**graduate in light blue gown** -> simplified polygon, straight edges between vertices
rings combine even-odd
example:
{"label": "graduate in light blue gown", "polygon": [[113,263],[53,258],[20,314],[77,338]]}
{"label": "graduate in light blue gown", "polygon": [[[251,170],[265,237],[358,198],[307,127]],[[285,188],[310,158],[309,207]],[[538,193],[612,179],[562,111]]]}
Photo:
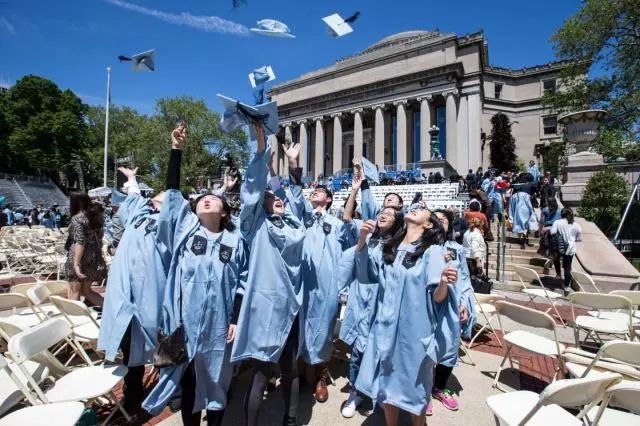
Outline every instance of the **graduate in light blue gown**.
{"label": "graduate in light blue gown", "polygon": [[356,172],[354,175],[364,175],[364,179],[361,184],[362,195],[361,196],[361,211],[363,220],[375,220],[381,209],[389,207],[402,211],[404,206],[402,197],[398,194],[394,192],[390,192],[384,195],[382,206],[377,203],[370,189],[369,184],[370,180],[378,184],[378,172],[375,166],[363,157],[362,160],[362,166],[358,164],[356,159],[354,159],[354,168]]}
{"label": "graduate in light blue gown", "polygon": [[521,248],[524,249],[525,244],[531,246],[528,239],[528,235],[531,230],[535,231],[538,227],[537,217],[531,203],[530,196],[529,194],[523,191],[522,192],[517,185],[513,187],[513,193],[509,200],[509,217],[512,223],[512,227],[511,232],[519,234],[521,242]]}
{"label": "graduate in light blue gown", "polygon": [[[374,317],[379,286],[367,284],[360,285],[356,279],[355,262],[355,247],[351,247],[344,252],[340,263],[341,267],[340,287],[345,286],[348,296],[346,308],[340,330],[340,339],[351,347],[348,378],[351,389],[347,401],[342,405],[341,414],[347,418],[353,417],[362,400],[361,395],[356,391],[355,384],[371,326]],[[367,242],[370,251],[381,250],[383,245],[393,236],[402,231],[404,224],[403,214],[400,210],[390,207],[386,207],[381,210],[376,219],[376,228],[373,233],[369,235]],[[344,220],[347,225],[351,227],[355,241],[357,241],[363,220],[353,219],[356,194],[365,181],[360,175],[355,175],[353,180],[351,193],[348,198],[345,207]]]}
{"label": "graduate in light blue gown", "polygon": [[186,141],[186,134],[174,131],[172,135],[173,144],[169,161],[167,177],[167,189],[163,202],[162,216],[158,225],[159,231],[170,236],[168,246],[172,256],[165,292],[162,316],[162,330],[165,335],[170,335],[180,326],[184,327],[186,351],[186,360],[179,364],[160,369],[159,381],[144,402],[143,407],[153,415],[158,415],[175,393],[181,392],[181,412],[184,425],[200,425],[202,409],[207,410],[207,425],[218,425],[222,423],[228,388],[232,377],[232,367],[230,362],[231,344],[235,337],[235,318],[240,307],[234,304],[237,294],[243,293],[248,271],[248,254],[244,244],[231,219],[231,209],[225,199],[213,194],[202,195],[191,203],[185,200],[179,190],[181,149]]}
{"label": "graduate in light blue gown", "polygon": [[[249,273],[240,311],[236,338],[232,353],[232,362],[244,360],[251,362],[252,372],[251,384],[244,401],[245,425],[254,426],[262,424],[259,411],[268,381],[279,363],[282,376],[281,381],[285,405],[284,425],[297,425],[299,382],[297,368],[300,335],[303,323],[298,319],[303,303],[303,293],[301,279],[301,268],[303,253],[304,225],[291,211],[291,204],[285,204],[285,199],[302,198],[301,188],[297,186],[285,192],[280,186],[271,166],[271,183],[273,191],[267,190],[267,161],[271,155],[271,149],[267,148],[262,129],[255,128],[257,136],[257,151],[246,172],[241,192],[242,209],[240,216],[242,234],[250,248]],[[296,166],[301,144],[295,144],[286,150],[292,180],[299,185],[302,177],[302,170]]]}
{"label": "graduate in light blue gown", "polygon": [[491,222],[496,214],[499,222],[502,222],[504,210],[503,193],[497,186],[498,181],[501,177],[496,178],[492,176],[490,176],[483,181],[482,186],[483,191],[486,193],[488,198],[491,203],[491,217],[487,217]]}
{"label": "graduate in light blue gown", "polygon": [[[444,245],[446,252],[446,260],[456,267],[458,272],[456,284],[449,287],[449,291],[456,295],[454,300],[449,299],[436,332],[436,339],[438,343],[438,364],[435,369],[434,382],[432,397],[442,402],[445,408],[454,411],[458,409],[458,403],[453,394],[446,386],[453,369],[458,363],[459,348],[461,341],[461,334],[469,338],[475,319],[473,289],[471,285],[470,276],[464,253],[463,247],[453,240],[453,230],[451,225],[453,221],[453,213],[445,210],[435,210],[435,214],[445,231],[446,239]],[[432,401],[430,401],[426,410],[427,415],[432,415]]]}
{"label": "graduate in light blue gown", "polygon": [[125,186],[128,190],[128,195],[120,205],[118,215],[124,231],[109,271],[97,348],[105,352],[105,358],[109,361],[114,362],[119,350],[123,351],[123,361],[129,368],[124,380],[124,408],[130,414],[135,414],[139,411],[143,398],[144,365],[151,363],[153,353],[157,340],[157,331],[160,324],[161,310],[166,280],[171,258],[167,233],[159,231],[160,209],[162,204],[163,192],[150,201],[141,195],[136,178],[136,170],[121,168],[119,170],[129,179]]}
{"label": "graduate in light blue gown", "polygon": [[533,177],[533,182],[537,183],[541,177],[541,173],[537,165],[536,165],[534,160],[530,160],[529,165],[527,169],[527,172],[531,174]]}
{"label": "graduate in light blue gown", "polygon": [[444,233],[439,221],[427,208],[425,202],[411,206],[404,218],[406,226],[405,230],[385,244],[382,250],[370,251],[366,243],[367,235],[375,229],[375,223],[369,220],[363,226],[356,250],[356,267],[358,282],[379,286],[377,313],[369,335],[356,384],[358,390],[384,406],[386,422],[390,426],[397,425],[400,408],[412,414],[412,425],[424,425],[424,410],[433,386],[433,370],[437,360],[436,329],[450,299],[455,300],[455,294],[449,291],[449,284],[458,280],[455,267],[445,265],[445,252],[441,245],[444,240]]}
{"label": "graduate in light blue gown", "polygon": [[[318,186],[311,193],[308,200],[298,198],[292,199],[291,203],[298,218],[302,220],[306,229],[305,236],[302,269],[302,280],[304,292],[304,302],[301,312],[302,333],[300,337],[300,355],[308,364],[316,366],[317,379],[315,389],[315,397],[318,402],[325,402],[328,398],[328,390],[326,384],[326,364],[333,352],[333,334],[339,307],[339,264],[343,250],[348,248],[350,239],[348,227],[340,220],[328,212],[332,203],[332,194],[325,186]],[[293,190],[301,190],[295,184]]]}

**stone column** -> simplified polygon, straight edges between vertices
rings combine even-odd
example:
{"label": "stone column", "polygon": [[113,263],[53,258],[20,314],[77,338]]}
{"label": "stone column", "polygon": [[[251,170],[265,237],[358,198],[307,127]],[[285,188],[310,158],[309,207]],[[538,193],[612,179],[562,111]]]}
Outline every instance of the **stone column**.
{"label": "stone column", "polygon": [[299,127],[299,142],[301,145],[299,161],[299,165],[302,169],[303,175],[304,177],[308,172],[307,168],[308,148],[308,136],[306,124],[306,120],[298,121]]}
{"label": "stone column", "polygon": [[444,93],[446,100],[446,159],[452,167],[457,168],[457,152],[456,148],[457,138],[456,132],[457,124],[457,107],[455,98],[458,93],[457,88]]}
{"label": "stone column", "polygon": [[460,175],[465,175],[469,167],[469,132],[467,95],[460,96],[457,123],[457,150],[458,156],[456,169]]}
{"label": "stone column", "polygon": [[468,107],[469,129],[469,168],[476,170],[481,164],[481,124],[482,116],[480,95],[479,91],[468,95]]}
{"label": "stone column", "polygon": [[384,114],[385,104],[378,104],[373,106],[375,113],[375,131],[374,138],[375,142],[374,153],[374,162],[379,166],[379,170],[383,170],[385,162],[384,156],[385,140],[385,119]]}
{"label": "stone column", "polygon": [[397,134],[396,141],[396,150],[397,148],[396,160],[397,170],[402,170],[406,169],[407,161],[407,121],[406,110],[407,100],[401,100],[399,101],[393,102],[397,109],[396,114],[397,114],[396,129]]}
{"label": "stone column", "polygon": [[333,119],[333,174],[337,173],[338,171],[342,169],[342,165],[343,133],[342,128],[341,117],[342,113],[336,113],[331,115]]}
{"label": "stone column", "polygon": [[419,161],[427,161],[431,159],[430,148],[430,136],[428,132],[431,126],[431,114],[430,103],[432,99],[432,95],[421,96],[416,99],[420,102],[420,156]]}
{"label": "stone column", "polygon": [[319,175],[324,173],[324,136],[323,117],[314,117],[315,125],[315,161],[313,173],[313,179],[316,180]]}
{"label": "stone column", "polygon": [[[288,143],[293,143],[291,123],[286,123],[285,126],[285,142]],[[288,174],[288,159],[284,153],[284,148],[281,147],[282,155],[284,159],[284,171],[280,173],[283,173]]]}
{"label": "stone column", "polygon": [[362,109],[356,109],[351,111],[354,115],[354,137],[353,141],[354,145],[354,159],[362,160],[363,152],[363,136]]}

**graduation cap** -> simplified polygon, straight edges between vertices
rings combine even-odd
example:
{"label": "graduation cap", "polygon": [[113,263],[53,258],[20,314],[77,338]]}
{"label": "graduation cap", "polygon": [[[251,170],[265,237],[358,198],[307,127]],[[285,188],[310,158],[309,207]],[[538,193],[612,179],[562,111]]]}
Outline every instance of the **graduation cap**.
{"label": "graduation cap", "polygon": [[374,183],[378,184],[380,183],[378,170],[374,164],[364,157],[362,157],[362,164],[364,171],[364,175],[367,180]]}
{"label": "graduation cap", "polygon": [[323,20],[327,25],[331,34],[335,37],[339,37],[353,32],[353,29],[350,24],[353,24],[358,18],[361,12],[356,12],[351,16],[345,19],[343,19],[340,15],[336,13],[329,16],[323,18]]}
{"label": "graduation cap", "polygon": [[133,57],[129,57],[122,55],[118,56],[119,62],[128,61],[133,62],[133,71],[155,71],[155,49],[150,50],[131,56]]}
{"label": "graduation cap", "polygon": [[264,66],[253,70],[248,76],[250,81],[253,88],[262,85],[267,82],[274,80],[276,77],[271,66]]}
{"label": "graduation cap", "polygon": [[250,30],[255,33],[268,36],[284,38],[295,38],[294,34],[291,34],[290,30],[287,25],[279,21],[272,19],[263,19],[257,22],[257,28],[251,28]]}
{"label": "graduation cap", "polygon": [[253,129],[252,124],[257,123],[261,124],[264,129],[266,137],[277,133],[278,127],[277,104],[275,101],[252,106],[243,103],[220,94],[217,94],[225,109],[221,121],[221,127],[223,131],[230,132],[244,125],[249,125],[250,136],[254,141],[256,137]]}

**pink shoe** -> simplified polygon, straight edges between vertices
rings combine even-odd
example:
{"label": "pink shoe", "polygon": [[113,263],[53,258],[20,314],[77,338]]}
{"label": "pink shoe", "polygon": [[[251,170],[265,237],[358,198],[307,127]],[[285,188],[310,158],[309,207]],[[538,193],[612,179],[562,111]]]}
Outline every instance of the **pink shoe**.
{"label": "pink shoe", "polygon": [[433,414],[433,407],[432,402],[430,399],[428,403],[427,403],[425,412],[426,416],[432,416]]}
{"label": "pink shoe", "polygon": [[434,388],[432,392],[432,397],[438,400],[448,409],[452,411],[456,411],[459,409],[459,405],[457,401],[453,396],[453,393],[447,389],[441,390]]}

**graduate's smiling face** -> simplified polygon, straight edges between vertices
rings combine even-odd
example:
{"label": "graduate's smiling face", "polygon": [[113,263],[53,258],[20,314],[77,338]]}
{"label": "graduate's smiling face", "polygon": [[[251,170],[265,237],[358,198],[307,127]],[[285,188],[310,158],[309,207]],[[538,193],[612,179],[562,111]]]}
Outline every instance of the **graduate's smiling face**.
{"label": "graduate's smiling face", "polygon": [[332,197],[326,188],[320,187],[314,189],[309,196],[309,200],[314,208],[318,207],[322,207],[328,209],[332,201]]}
{"label": "graduate's smiling face", "polygon": [[264,207],[265,211],[269,214],[274,214],[282,216],[285,212],[285,202],[272,192],[267,190],[264,195]]}
{"label": "graduate's smiling face", "polygon": [[411,224],[418,225],[426,229],[430,229],[433,225],[430,220],[431,216],[431,213],[424,202],[418,202],[410,206],[408,213],[404,216],[406,224]]}
{"label": "graduate's smiling face", "polygon": [[383,204],[384,208],[389,207],[395,208],[397,209],[402,208],[402,202],[397,194],[388,194],[384,199]]}
{"label": "graduate's smiling face", "polygon": [[384,208],[379,214],[377,218],[377,225],[380,231],[385,232],[389,231],[393,227],[395,220],[396,210],[392,208]]}
{"label": "graduate's smiling face", "polygon": [[215,214],[223,216],[226,216],[227,213],[225,212],[223,203],[221,199],[215,196],[211,195],[205,195],[198,200],[196,206],[196,214],[199,218],[204,215]]}

